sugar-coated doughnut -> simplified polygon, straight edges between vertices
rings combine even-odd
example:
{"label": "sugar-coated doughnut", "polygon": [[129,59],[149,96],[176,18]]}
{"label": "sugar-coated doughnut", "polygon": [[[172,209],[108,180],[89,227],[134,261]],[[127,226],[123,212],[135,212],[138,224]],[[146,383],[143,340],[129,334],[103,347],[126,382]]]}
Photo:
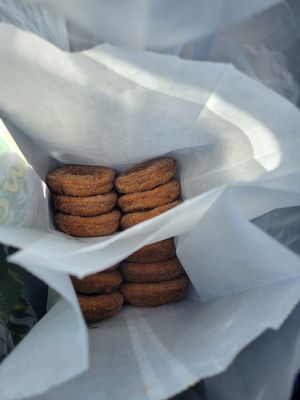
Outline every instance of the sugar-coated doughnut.
{"label": "sugar-coated doughnut", "polygon": [[106,167],[97,166],[73,165],[63,166],[52,171],[47,175],[46,182],[51,191],[57,193],[72,196],[88,196],[106,193],[112,189],[115,176],[116,173],[114,169]]}
{"label": "sugar-coated doughnut", "polygon": [[55,209],[63,213],[74,215],[85,216],[92,216],[101,215],[109,212],[116,206],[117,196],[116,192],[111,191],[104,194],[95,195],[86,197],[78,197],[63,195],[58,194],[53,196],[54,204]]}
{"label": "sugar-coated doughnut", "polygon": [[115,182],[115,186],[117,190],[121,193],[130,193],[141,192],[152,189],[158,186],[166,183],[174,177],[176,173],[176,159],[168,157],[153,160],[139,164],[129,169],[124,171],[121,175],[116,178]]}
{"label": "sugar-coated doughnut", "polygon": [[93,237],[109,235],[115,232],[119,227],[119,222],[121,217],[121,213],[117,210],[114,210],[109,213],[98,216],[88,217],[84,217],[71,215],[62,213],[58,213],[55,217],[56,226],[60,230],[70,235],[77,237]]}
{"label": "sugar-coated doughnut", "polygon": [[153,209],[153,208],[167,204],[177,199],[180,195],[180,184],[178,180],[174,179],[169,182],[165,184],[148,191],[132,193],[123,195],[118,200],[118,205],[124,213],[135,211],[141,211]]}
{"label": "sugar-coated doughnut", "polygon": [[124,300],[123,295],[118,291],[109,294],[99,295],[78,295],[79,304],[81,308],[83,315],[87,323],[95,322],[107,319],[112,317],[119,313],[122,307]]}
{"label": "sugar-coated doughnut", "polygon": [[146,211],[134,212],[123,215],[121,219],[121,228],[126,229],[137,224],[155,217],[175,207],[181,203],[179,199],[168,204],[154,208],[150,211]]}
{"label": "sugar-coated doughnut", "polygon": [[71,277],[74,287],[77,293],[88,294],[107,294],[116,291],[119,287],[123,280],[121,273],[115,270],[113,271],[106,271],[93,274],[87,276],[81,279],[74,276]]}
{"label": "sugar-coated doughnut", "polygon": [[171,258],[176,256],[176,249],[174,241],[174,238],[170,238],[164,240],[147,245],[141,248],[129,256],[125,260],[138,263],[151,263],[163,261]]}
{"label": "sugar-coated doughnut", "polygon": [[121,292],[126,302],[132,305],[144,307],[152,306],[156,306],[175,301],[182,299],[186,292],[188,287],[189,280],[187,276],[184,275],[180,277],[169,281],[158,283],[123,283],[121,286]]}
{"label": "sugar-coated doughnut", "polygon": [[184,270],[180,262],[177,257],[175,257],[161,262],[149,263],[135,263],[127,261],[123,261],[121,264],[120,269],[124,279],[126,282],[143,283],[153,283],[167,281],[177,278],[183,274],[184,274]]}

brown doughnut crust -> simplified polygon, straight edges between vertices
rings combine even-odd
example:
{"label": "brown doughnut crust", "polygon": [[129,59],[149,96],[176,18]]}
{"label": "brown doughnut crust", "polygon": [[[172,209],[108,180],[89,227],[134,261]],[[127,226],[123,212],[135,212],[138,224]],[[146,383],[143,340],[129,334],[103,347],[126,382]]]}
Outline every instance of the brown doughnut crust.
{"label": "brown doughnut crust", "polygon": [[123,283],[121,286],[121,292],[123,295],[126,302],[133,305],[142,307],[155,306],[161,305],[167,303],[176,301],[182,299],[186,292],[188,287],[189,280],[187,276],[184,275],[180,277],[169,281],[158,283]]}
{"label": "brown doughnut crust", "polygon": [[126,229],[137,224],[155,217],[175,207],[181,203],[180,199],[175,201],[174,202],[161,206],[157,207],[149,211],[144,211],[129,213],[122,216],[121,221],[121,228]]}
{"label": "brown doughnut crust", "polygon": [[124,213],[135,211],[140,211],[152,209],[158,206],[164,205],[174,201],[180,196],[180,184],[178,180],[174,179],[170,181],[170,182],[148,191],[128,194],[121,196],[118,200],[118,205]]}
{"label": "brown doughnut crust", "polygon": [[59,213],[55,216],[55,220],[57,228],[62,231],[72,236],[79,237],[93,237],[109,235],[113,233],[118,229],[121,216],[121,213],[117,210],[112,211],[112,212],[98,216],[90,217],[84,217],[71,215],[67,214]]}
{"label": "brown doughnut crust", "polygon": [[92,216],[101,215],[109,212],[115,207],[117,199],[117,194],[113,191],[103,194],[86,197],[76,197],[64,195],[53,195],[54,205],[55,209],[67,214],[83,216]]}
{"label": "brown doughnut crust", "polygon": [[166,183],[174,177],[176,173],[176,160],[173,158],[167,157],[169,158],[162,158],[153,160],[143,163],[137,165],[129,169],[124,171],[121,175],[116,178],[115,182],[115,186],[119,193],[130,193],[141,192],[145,191],[150,190],[158,186]]}
{"label": "brown doughnut crust", "polygon": [[126,261],[134,262],[139,263],[153,263],[163,261],[172,258],[176,256],[176,249],[174,241],[174,238],[171,238],[147,245],[138,250],[126,258]]}
{"label": "brown doughnut crust", "polygon": [[84,294],[107,294],[113,292],[118,289],[123,280],[122,276],[119,271],[111,271],[107,272],[102,272],[94,274],[89,275],[81,279],[74,276],[71,277],[72,282],[76,292]]}
{"label": "brown doughnut crust", "polygon": [[164,261],[155,263],[135,263],[124,261],[121,265],[120,270],[126,282],[145,283],[154,283],[168,281],[177,278],[183,274],[184,274],[184,270],[180,262],[177,257]]}
{"label": "brown doughnut crust", "polygon": [[124,301],[123,297],[119,291],[117,291],[112,293],[103,295],[78,295],[79,302],[83,315],[87,323],[95,322],[103,320],[110,318],[119,313],[122,307]]}
{"label": "brown doughnut crust", "polygon": [[57,193],[72,196],[90,196],[109,192],[112,188],[116,172],[112,168],[97,166],[70,165],[58,168],[47,174],[46,182],[51,191]]}

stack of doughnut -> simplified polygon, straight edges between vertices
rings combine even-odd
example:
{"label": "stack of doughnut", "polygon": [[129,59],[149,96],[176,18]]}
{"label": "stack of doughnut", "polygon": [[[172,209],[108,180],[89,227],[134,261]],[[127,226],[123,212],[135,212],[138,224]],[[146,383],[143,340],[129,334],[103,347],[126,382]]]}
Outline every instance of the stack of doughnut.
{"label": "stack of doughnut", "polygon": [[[156,216],[174,207],[180,203],[180,182],[175,178],[176,172],[176,161],[172,158],[162,158],[140,164],[123,172],[116,179],[116,172],[112,168],[97,166],[71,165],[58,168],[50,172],[47,176],[46,182],[52,193],[55,212],[55,223],[57,228],[67,234],[77,237],[94,237],[113,234],[120,228],[125,229]],[[156,306],[181,299],[187,291],[189,281],[180,262],[176,256],[174,238],[164,240],[145,246],[134,253],[122,262],[119,270],[117,265],[105,271],[89,275],[82,279],[71,277],[84,316],[87,322],[91,323],[109,318],[115,315],[121,310],[124,300],[128,303],[137,306]],[[114,188],[119,192],[119,197]],[[122,212],[118,210],[117,205]]]}
{"label": "stack of doughnut", "polygon": [[75,290],[77,294],[80,306],[85,319],[89,323],[97,322],[114,316],[119,313],[125,300],[119,290],[118,290],[123,280],[121,275],[116,266],[105,271],[89,275],[81,279],[73,276],[71,277]]}
{"label": "stack of doughnut", "polygon": [[[189,281],[177,256],[173,237],[162,241],[145,246],[130,256],[121,263],[120,270],[125,281],[121,286],[121,291],[126,302],[133,305],[142,307],[155,306],[179,300],[186,294]],[[174,178],[176,174],[176,160],[172,158],[162,158],[143,163],[127,170],[117,177],[115,181],[115,187],[121,195],[118,200],[118,206],[122,210],[121,227],[125,229],[161,214],[179,204],[180,190],[180,182]]]}
{"label": "stack of doughnut", "polygon": [[[78,237],[90,237],[108,235],[118,230],[121,213],[115,209],[117,198],[116,192],[112,190],[116,173],[112,168],[97,166],[69,165],[54,170],[49,173],[46,180],[47,184],[53,195],[53,202],[56,213],[55,222],[58,229],[70,235]],[[87,322],[94,322],[109,318],[117,314],[121,309],[124,301],[123,297],[118,289],[123,279],[116,266],[106,271],[90,275],[82,279],[72,277],[73,284],[76,291],[83,314]]]}
{"label": "stack of doughnut", "polygon": [[115,232],[119,227],[121,213],[115,209],[117,198],[116,192],[112,190],[116,173],[112,168],[98,166],[68,165],[51,171],[47,176],[46,182],[53,195],[53,201],[56,212],[55,218],[55,222],[58,229],[70,235],[78,237],[92,237],[109,235]]}

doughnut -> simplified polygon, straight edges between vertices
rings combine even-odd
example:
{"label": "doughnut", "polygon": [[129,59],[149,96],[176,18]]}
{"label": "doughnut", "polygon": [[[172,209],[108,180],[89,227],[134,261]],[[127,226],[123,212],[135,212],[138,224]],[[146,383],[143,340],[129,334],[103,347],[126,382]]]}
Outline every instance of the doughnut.
{"label": "doughnut", "polygon": [[175,301],[179,300],[185,295],[188,286],[189,280],[187,276],[183,275],[183,276],[169,281],[158,283],[123,283],[121,286],[121,292],[123,295],[126,302],[132,305],[137,306],[145,307],[152,306],[156,306]]}
{"label": "doughnut", "polygon": [[172,202],[178,198],[180,194],[180,184],[178,180],[174,179],[169,182],[156,188],[147,191],[134,193],[126,194],[122,196],[118,199],[118,205],[124,213],[135,211],[140,211],[152,209],[158,206],[161,206]]}
{"label": "doughnut", "polygon": [[126,258],[126,261],[134,262],[139,263],[153,263],[163,261],[172,258],[176,256],[176,249],[174,241],[174,238],[171,238],[147,245],[141,248]]}
{"label": "doughnut", "polygon": [[97,166],[71,165],[62,167],[58,168],[52,171],[47,175],[46,182],[51,191],[57,193],[72,196],[81,196],[85,197],[109,192],[112,188],[116,172],[112,168]]}
{"label": "doughnut", "polygon": [[130,193],[141,192],[145,191],[150,190],[158,186],[166,183],[174,177],[176,173],[176,160],[173,158],[167,157],[169,158],[162,158],[153,160],[139,164],[125,171],[116,178],[115,182],[115,186],[119,193]]}
{"label": "doughnut", "polygon": [[149,211],[144,211],[129,213],[122,216],[121,221],[121,228],[126,229],[137,224],[147,220],[155,217],[175,207],[181,203],[180,199],[175,201],[174,202],[161,206],[157,207]]}
{"label": "doughnut", "polygon": [[121,213],[117,210],[112,211],[112,212],[98,216],[88,217],[84,217],[71,215],[62,213],[58,213],[55,217],[56,225],[58,229],[72,236],[79,237],[93,237],[100,236],[109,235],[113,233],[118,229]]}
{"label": "doughnut", "polygon": [[153,283],[167,281],[177,278],[181,275],[184,274],[184,270],[180,262],[177,257],[173,258],[165,261],[153,263],[136,263],[125,261],[121,264],[120,270],[126,282],[145,283]]}
{"label": "doughnut", "polygon": [[85,319],[87,323],[95,322],[110,318],[119,313],[122,307],[124,301],[123,297],[119,291],[114,292],[109,294],[99,295],[78,295],[79,304],[82,312]]}
{"label": "doughnut", "polygon": [[94,216],[104,214],[109,212],[115,207],[117,199],[117,194],[113,191],[103,194],[86,197],[76,197],[64,195],[53,195],[54,205],[55,209],[67,214],[83,216]]}
{"label": "doughnut", "polygon": [[71,277],[74,288],[77,293],[88,294],[107,294],[112,292],[118,289],[123,280],[121,275],[119,271],[110,271],[108,272],[101,272],[93,274],[87,276],[82,279],[80,279],[74,276]]}

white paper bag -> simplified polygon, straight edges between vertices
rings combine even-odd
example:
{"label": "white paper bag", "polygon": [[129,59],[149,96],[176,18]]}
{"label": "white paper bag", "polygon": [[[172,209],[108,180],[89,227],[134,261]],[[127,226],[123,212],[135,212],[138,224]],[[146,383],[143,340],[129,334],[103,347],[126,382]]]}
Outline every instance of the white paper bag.
{"label": "white paper bag", "polygon": [[[299,329],[300,323],[300,306],[298,305],[284,323],[279,330],[268,330],[241,352],[225,372],[206,380],[204,384],[196,386],[195,390],[202,394],[204,386],[205,394],[203,400],[230,400],[234,399],[255,400],[263,399],[282,400],[291,398],[296,381],[300,365],[299,353],[300,349],[299,343],[300,335]],[[277,240],[300,255],[300,207],[292,207],[294,208],[276,210],[254,220],[255,224],[270,234]]]}
{"label": "white paper bag", "polygon": [[[278,95],[248,78],[229,65],[181,60],[175,57],[135,51],[104,45],[82,53],[66,53],[33,35],[3,24],[0,28],[0,113],[26,160],[27,171],[36,188],[27,194],[30,199],[40,199],[35,207],[35,228],[6,225],[0,227],[0,241],[22,249],[9,258],[46,282],[62,297],[39,324],[0,366],[0,399],[15,399],[40,393],[87,369],[87,334],[68,275],[83,276],[109,267],[146,244],[177,236],[177,254],[191,279],[193,288],[185,301],[155,309],[139,309],[127,306],[116,318],[102,323],[90,331],[91,357],[90,369],[80,377],[49,394],[50,398],[82,398],[83,394],[97,393],[104,398],[161,399],[178,392],[204,378],[223,371],[239,351],[268,328],[278,328],[300,299],[300,265],[298,256],[251,223],[252,219],[276,208],[300,205],[299,142],[300,113],[294,106]],[[73,239],[54,230],[48,207],[48,191],[43,182],[47,171],[60,162],[108,165],[121,169],[128,165],[169,153],[177,158],[184,202],[166,213],[108,238]]]}

